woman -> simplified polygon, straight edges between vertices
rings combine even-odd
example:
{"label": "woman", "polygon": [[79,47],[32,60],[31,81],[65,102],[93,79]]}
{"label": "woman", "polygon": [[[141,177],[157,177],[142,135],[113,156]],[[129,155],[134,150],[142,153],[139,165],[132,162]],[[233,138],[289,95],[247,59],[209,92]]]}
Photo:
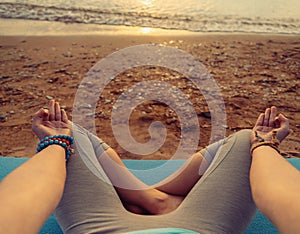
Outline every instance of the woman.
{"label": "woman", "polygon": [[[98,138],[79,126],[74,125],[73,129],[76,133],[75,153],[66,165],[64,161],[64,148],[54,144],[43,149],[35,156],[6,178],[1,184],[0,191],[3,198],[0,205],[5,204],[2,213],[9,217],[4,217],[0,226],[4,230],[14,228],[15,232],[37,231],[47,217],[60,202],[55,212],[58,220],[65,233],[122,233],[146,229],[170,227],[175,228],[181,228],[203,233],[242,233],[250,222],[256,210],[251,194],[249,175],[249,170],[251,165],[250,146],[252,142],[256,147],[252,152],[256,162],[264,159],[255,154],[264,154],[266,149],[272,148],[270,144],[256,146],[258,141],[262,139],[266,142],[271,142],[273,129],[277,130],[277,137],[281,141],[287,136],[289,131],[288,120],[282,115],[277,116],[276,108],[272,107],[259,117],[254,129],[259,133],[255,135],[252,131],[244,130],[210,146],[198,153],[192,156],[177,174],[153,187],[148,187],[132,175],[124,166],[117,154]],[[71,130],[66,113],[62,110],[57,102],[50,101],[49,111],[42,109],[35,115],[33,122],[33,130],[40,139],[57,134],[71,135]],[[251,182],[254,186],[254,198],[260,197],[265,188],[257,178],[262,172],[262,163],[256,163],[251,170]],[[98,160],[100,178],[86,166],[86,159]],[[18,185],[25,192],[21,195],[17,195],[13,192]],[[24,184],[19,181],[20,176],[27,178],[28,183]],[[31,215],[27,215],[28,209],[24,203],[31,207]],[[21,225],[7,225],[18,220]],[[121,188],[113,185],[117,183],[122,184]],[[34,199],[34,206],[27,204]],[[9,219],[10,214],[14,215],[14,220]],[[12,212],[12,205],[17,209]],[[267,153],[275,153],[267,149]]]}

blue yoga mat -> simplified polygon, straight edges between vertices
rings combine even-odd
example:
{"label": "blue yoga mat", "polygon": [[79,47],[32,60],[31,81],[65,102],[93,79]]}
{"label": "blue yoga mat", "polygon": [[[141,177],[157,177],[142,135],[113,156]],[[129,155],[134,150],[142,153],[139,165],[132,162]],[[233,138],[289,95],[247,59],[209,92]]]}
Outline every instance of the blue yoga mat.
{"label": "blue yoga mat", "polygon": [[[143,181],[148,184],[154,184],[159,181],[163,179],[169,175],[177,169],[183,164],[184,160],[176,160],[168,161],[162,160],[123,160],[126,166],[131,169],[134,174]],[[255,217],[252,222],[247,229],[245,233],[248,234],[272,234],[279,233],[269,220],[259,211],[258,211]],[[10,172],[14,169],[19,166],[27,160],[29,160],[25,158],[20,158],[0,157],[0,181]],[[39,233],[42,234],[63,234],[54,216],[52,214],[44,225]],[[165,165],[163,170],[158,170],[155,174],[155,176],[150,176],[142,170],[157,168],[161,165]],[[300,159],[288,159],[289,162],[297,168],[300,169]],[[168,233],[176,233],[173,228],[172,231]],[[165,228],[163,233],[167,233]],[[177,233],[183,233],[182,231]]]}

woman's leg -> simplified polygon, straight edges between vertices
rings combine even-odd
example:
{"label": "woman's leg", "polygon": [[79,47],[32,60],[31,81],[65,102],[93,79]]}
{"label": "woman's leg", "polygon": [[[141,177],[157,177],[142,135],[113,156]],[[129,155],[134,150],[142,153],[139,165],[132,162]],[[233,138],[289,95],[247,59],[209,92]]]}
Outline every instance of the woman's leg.
{"label": "woman's leg", "polygon": [[[207,148],[207,152],[211,153],[206,153],[205,157],[199,152],[195,154],[189,159],[178,170],[168,177],[162,181],[151,187],[163,192],[172,195],[180,196],[185,197],[202,176],[205,172],[209,165],[211,164],[212,160],[216,154],[216,151],[223,141],[220,141],[211,145]],[[142,190],[149,189],[149,187],[143,183],[133,175],[128,170],[118,155],[114,150],[110,148],[103,155],[101,154],[98,158],[100,162],[104,169],[106,168],[113,167],[113,168],[107,170],[107,174],[111,180],[115,181],[114,185],[116,186],[118,191],[122,190],[117,188],[123,187],[129,188],[132,190]],[[93,136],[95,142],[99,141],[100,139]],[[114,173],[118,170],[123,176]],[[125,173],[128,176],[124,176]]]}
{"label": "woman's leg", "polygon": [[[186,226],[193,230],[197,230],[203,233],[243,233],[250,222],[256,210],[251,194],[249,178],[249,173],[251,161],[250,152],[250,130],[243,130],[227,138],[219,148],[217,152],[217,157],[213,163],[187,196],[178,209],[174,213],[174,218],[180,217],[177,222],[186,223]],[[210,154],[210,148],[200,151],[204,155]]]}
{"label": "woman's leg", "polygon": [[[217,232],[229,232],[233,230],[233,233],[243,229],[243,228],[253,213],[253,204],[250,193],[250,199],[247,185],[249,169],[249,157],[247,157],[249,146],[248,136],[245,132],[239,133],[225,141],[223,146],[219,151],[217,160],[208,170],[208,171],[192,190],[185,200],[177,210],[166,215],[162,216],[151,216],[147,219],[142,216],[136,216],[130,215],[124,208],[111,183],[97,161],[96,155],[103,154],[104,150],[109,147],[102,142],[90,140],[86,132],[77,129],[80,135],[75,138],[81,138],[77,153],[72,157],[67,166],[68,172],[67,180],[64,195],[56,212],[59,221],[65,231],[76,233],[87,233],[92,230],[95,232],[115,233],[119,230],[135,230],[138,225],[130,226],[138,220],[139,225],[142,228],[166,227],[171,226],[204,231],[214,230]],[[209,150],[200,152],[205,156],[213,147],[208,147]],[[119,219],[128,219],[128,222],[120,222]],[[226,206],[226,199],[231,205]],[[231,229],[235,226],[238,229]],[[212,184],[207,182],[212,180]],[[223,195],[225,199],[220,199]],[[224,185],[228,185],[229,189]],[[159,218],[163,217],[163,221]],[[97,164],[100,169],[97,169]]]}
{"label": "woman's leg", "polygon": [[[199,152],[195,154],[188,160],[184,164],[181,168],[164,180],[151,187],[168,194],[182,197],[186,196],[193,186],[194,186],[204,173],[214,158],[219,147],[223,144],[223,139],[207,147],[205,157]],[[87,132],[96,151],[96,155],[99,155],[98,160],[108,176],[115,186],[117,191],[122,199],[133,204],[132,197],[131,190],[142,190],[141,192],[148,192],[150,194],[143,196],[142,203],[145,203],[145,198],[154,193],[155,190],[149,188],[149,186],[143,183],[132,174],[131,174],[122,161],[119,156],[114,150],[110,148],[103,153],[103,151],[97,152],[98,145],[103,143],[101,139],[89,132]],[[128,188],[128,190],[124,190],[124,188]],[[129,192],[128,196],[125,195]]]}
{"label": "woman's leg", "polygon": [[214,143],[210,145],[200,152],[196,153],[189,159],[185,162],[183,166],[174,173],[159,183],[154,186],[156,188],[161,191],[163,191],[170,194],[182,196],[186,196],[190,192],[193,187],[203,175],[211,164],[215,157],[219,148],[224,144],[224,139]]}
{"label": "woman's leg", "polygon": [[202,164],[206,163],[205,159],[203,157],[200,153],[196,153],[189,159],[175,172],[169,176],[165,179],[155,185],[154,187],[159,190],[170,194],[181,196],[185,197],[186,196],[201,177],[203,174],[199,173],[199,169]]}
{"label": "woman's leg", "polygon": [[[65,233],[89,233],[92,231],[102,233],[117,232],[116,230],[122,228],[123,223],[119,221],[119,220],[128,213],[124,208],[114,188],[110,183],[104,172],[100,166],[95,155],[94,148],[85,132],[76,126],[74,124],[73,131],[74,139],[76,143],[74,145],[75,153],[70,159],[67,164],[67,177],[63,196],[55,212],[57,219]],[[107,147],[102,144],[102,151]]]}
{"label": "woman's leg", "polygon": [[243,233],[257,210],[251,196],[249,177],[249,172],[251,161],[250,152],[250,131],[244,130],[212,145],[201,151],[205,158],[213,160],[209,167],[205,173],[192,189],[178,208],[174,211],[161,216],[148,216],[148,219],[144,216],[128,216],[128,223],[138,223],[139,227],[135,226],[136,230],[148,228],[169,227],[177,227],[191,230],[202,233]]}
{"label": "woman's leg", "polygon": [[113,149],[109,148],[107,150],[103,151],[100,146],[103,144],[103,141],[93,134],[82,128],[81,128],[89,137],[92,145],[95,150],[96,155],[99,155],[98,160],[101,166],[112,184],[115,188],[119,196],[125,207],[130,211],[135,213],[144,214],[163,214],[168,213],[176,209],[179,205],[183,199],[183,197],[171,195],[160,191],[154,188],[150,187],[141,181],[130,172],[124,164],[118,155]]}

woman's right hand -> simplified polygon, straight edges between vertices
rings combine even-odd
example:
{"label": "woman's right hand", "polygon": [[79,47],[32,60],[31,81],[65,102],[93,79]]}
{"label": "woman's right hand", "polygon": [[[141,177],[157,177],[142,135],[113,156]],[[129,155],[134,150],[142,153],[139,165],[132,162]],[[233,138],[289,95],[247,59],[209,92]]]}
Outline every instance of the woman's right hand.
{"label": "woman's right hand", "polygon": [[263,139],[265,141],[270,141],[272,138],[273,132],[275,131],[277,132],[276,136],[280,142],[286,138],[284,137],[287,137],[291,131],[289,127],[289,121],[285,116],[281,114],[277,115],[277,109],[274,105],[270,108],[265,109],[265,113],[261,113],[258,118],[252,132],[251,137],[251,142],[252,144],[258,141],[255,132],[257,132],[257,135]]}
{"label": "woman's right hand", "polygon": [[33,118],[32,127],[33,132],[37,135],[40,140],[47,136],[60,135],[71,135],[71,130],[70,126],[66,112],[62,109],[60,107],[59,103],[54,101],[55,100],[51,100],[49,103],[49,110],[45,109],[41,109],[36,113],[35,114]]}

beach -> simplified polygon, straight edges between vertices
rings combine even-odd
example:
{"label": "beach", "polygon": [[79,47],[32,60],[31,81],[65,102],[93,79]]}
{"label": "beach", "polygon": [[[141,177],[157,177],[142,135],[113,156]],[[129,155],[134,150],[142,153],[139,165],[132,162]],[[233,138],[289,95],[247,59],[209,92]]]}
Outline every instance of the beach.
{"label": "beach", "polygon": [[[150,35],[123,34],[119,35],[88,35],[0,36],[0,106],[0,155],[12,157],[30,157],[34,154],[38,140],[31,131],[31,120],[34,113],[47,104],[50,99],[55,98],[71,115],[77,89],[83,78],[92,66],[106,56],[116,51],[130,46],[151,43],[178,48],[190,54],[204,64],[219,86],[226,107],[227,123],[223,126],[227,136],[242,129],[249,129],[254,126],[257,116],[267,107],[274,105],[290,119],[290,124],[293,131],[281,145],[280,149],[285,157],[300,157],[300,93],[299,89],[300,81],[300,35],[252,34],[243,34],[200,33],[182,35],[178,34]],[[151,67],[140,67],[121,73],[106,88],[99,99],[96,111],[95,120],[97,131],[97,135],[115,149],[123,159],[170,159],[176,150],[180,137],[180,120],[164,103],[150,102],[140,106],[131,114],[130,125],[133,137],[140,142],[147,142],[149,138],[148,127],[154,121],[161,121],[167,129],[167,137],[162,147],[152,154],[141,156],[126,151],[118,143],[114,137],[111,127],[111,111],[114,104],[122,92],[138,82],[151,79],[170,81],[173,85],[177,84],[181,91],[189,96],[197,114],[200,126],[200,138],[198,150],[206,146],[209,142],[211,131],[211,124],[209,111],[205,100],[199,101],[200,92],[194,87],[190,87],[188,80],[179,75],[161,68]]]}

